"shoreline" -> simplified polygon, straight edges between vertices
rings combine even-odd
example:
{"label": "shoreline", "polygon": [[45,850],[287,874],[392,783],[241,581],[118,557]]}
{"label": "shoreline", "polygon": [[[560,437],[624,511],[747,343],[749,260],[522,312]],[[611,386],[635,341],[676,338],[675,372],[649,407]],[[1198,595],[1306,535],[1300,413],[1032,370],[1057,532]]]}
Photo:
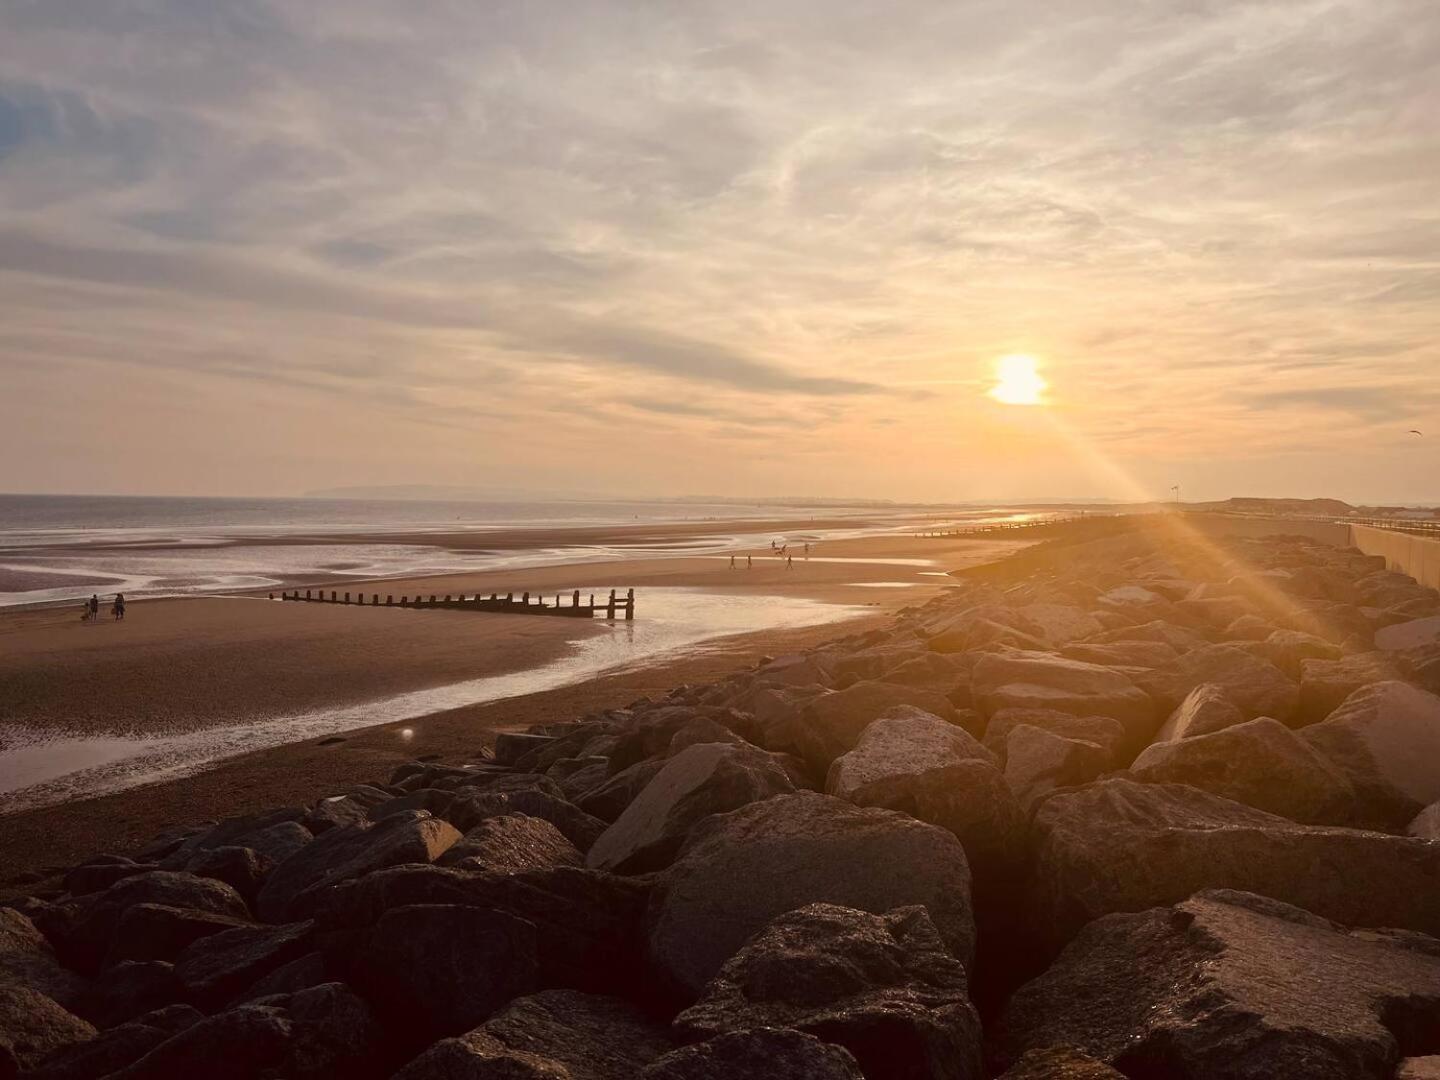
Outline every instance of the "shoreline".
{"label": "shoreline", "polygon": [[[34,890],[36,882],[52,877],[95,851],[130,852],[168,825],[223,817],[285,803],[312,801],[330,791],[383,778],[398,765],[410,760],[474,756],[493,743],[498,732],[577,718],[589,712],[623,707],[644,696],[660,697],[682,683],[709,680],[757,662],[761,657],[805,649],[828,640],[888,623],[895,610],[889,606],[839,623],[731,635],[711,640],[686,654],[596,676],[556,688],[431,714],[418,721],[356,728],[325,739],[293,743],[229,758],[193,775],[0,816],[0,900]],[[399,735],[402,725],[415,733],[408,740]]]}
{"label": "shoreline", "polygon": [[[663,693],[680,683],[714,677],[768,653],[798,649],[885,622],[897,608],[919,603],[952,583],[945,570],[992,561],[1025,544],[1014,541],[938,541],[892,536],[821,542],[810,563],[787,568],[777,559],[757,558],[753,571],[729,571],[727,559],[691,557],[561,565],[524,570],[402,579],[432,591],[491,591],[490,580],[503,573],[534,592],[635,582],[640,603],[637,622],[616,624],[622,631],[647,633],[662,623],[653,601],[663,590],[720,598],[743,607],[795,600],[840,607],[840,620],[788,626],[717,627],[703,637],[592,670],[556,685],[408,717],[328,729],[323,741],[313,736],[222,756],[178,777],[2,814],[0,863],[19,876],[100,850],[121,850],[169,822],[241,812],[243,808],[320,795],[323,788],[376,779],[402,761],[430,755],[475,754],[499,729],[573,718],[595,709],[621,706],[648,692]],[[384,696],[359,690],[397,678],[395,693],[459,683],[446,665],[470,645],[468,634],[488,636],[491,661],[509,645],[513,662],[507,671],[492,666],[489,675],[520,680],[554,660],[557,647],[570,655],[607,631],[604,623],[510,615],[409,611],[404,636],[384,632],[385,658],[355,648],[361,621],[390,622],[396,610],[212,598],[137,601],[123,625],[59,627],[63,634],[128,633],[151,621],[150,612],[198,612],[207,605],[255,612],[261,624],[197,643],[202,650],[240,650],[232,667],[242,679],[253,669],[254,647],[274,649],[276,626],[299,619],[321,621],[279,648],[286,662],[321,672],[372,667],[354,686],[353,712],[360,713]],[[176,659],[164,641],[136,681],[140,692],[151,692]],[[223,710],[206,716],[188,715],[184,732],[203,734],[223,727]],[[43,685],[84,693],[85,684],[55,676],[51,649]],[[463,634],[462,648],[437,656],[430,650],[452,632]],[[14,660],[14,650],[0,657],[0,685],[11,685]],[[35,614],[0,614],[0,635]],[[285,680],[275,675],[264,684],[285,701]],[[474,655],[468,657],[462,678],[475,678]],[[244,700],[221,699],[247,709],[257,702],[247,694]],[[308,691],[327,683],[316,680],[303,683]],[[646,592],[653,598],[647,625]]]}
{"label": "shoreline", "polygon": [[[194,536],[117,542],[63,542],[51,544],[7,546],[0,532],[0,600],[33,592],[49,595],[0,603],[0,612],[59,609],[76,604],[87,592],[127,592],[132,600],[253,594],[297,588],[336,588],[426,577],[522,571],[560,566],[764,551],[772,535],[814,542],[902,537],[937,520],[933,517],[886,518],[872,514],[859,517],[721,519],[603,524],[587,522],[558,525],[479,525],[461,530],[454,527],[295,531],[271,536],[255,532],[226,535],[198,532]],[[332,562],[287,568],[281,560],[248,567],[190,569],[178,563],[168,571],[153,567],[141,573],[104,565],[64,570],[52,564],[84,556],[96,561],[172,556],[185,551],[202,560],[207,554],[317,549],[337,548]],[[153,585],[189,571],[216,581],[205,586]],[[220,581],[226,577],[248,579],[231,585]]]}

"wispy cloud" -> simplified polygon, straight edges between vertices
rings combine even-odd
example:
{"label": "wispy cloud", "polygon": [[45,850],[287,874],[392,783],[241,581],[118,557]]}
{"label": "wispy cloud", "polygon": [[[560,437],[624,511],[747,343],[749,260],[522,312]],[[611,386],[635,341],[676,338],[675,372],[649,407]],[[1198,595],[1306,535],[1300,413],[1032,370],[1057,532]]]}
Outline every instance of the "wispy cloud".
{"label": "wispy cloud", "polygon": [[[54,481],[77,488],[108,472],[106,443],[73,417],[74,362],[110,409],[184,399],[227,435],[182,464],[158,436],[132,448],[153,487],[194,486],[214,474],[259,490],[276,474],[248,468],[280,435],[239,415],[274,394],[294,420],[293,486],[318,487],[443,470],[461,484],[503,460],[523,478],[583,468],[606,487],[857,491],[937,497],[1087,484],[1064,453],[982,398],[991,359],[1008,351],[1039,353],[1067,424],[1159,491],[1179,466],[1222,484],[1243,455],[1314,455],[1316,417],[1328,424],[1327,446],[1355,451],[1354,485],[1389,483],[1394,463],[1371,450],[1390,409],[1437,409],[1426,390],[1440,366],[1433,74],[1440,61],[1440,27],[1427,0],[1305,0],[1156,5],[834,0],[657,7],[600,0],[554,12],[516,2],[399,8],[385,0],[0,1],[0,374],[22,371],[26,402],[0,393],[0,488],[25,487],[40,417],[77,431]],[[709,440],[764,433],[766,450],[744,469],[716,468]],[[588,405],[649,414],[619,446]],[[517,457],[513,431],[528,427],[548,441]],[[1293,483],[1295,467],[1260,465],[1276,485]],[[820,437],[834,475],[813,471]]]}

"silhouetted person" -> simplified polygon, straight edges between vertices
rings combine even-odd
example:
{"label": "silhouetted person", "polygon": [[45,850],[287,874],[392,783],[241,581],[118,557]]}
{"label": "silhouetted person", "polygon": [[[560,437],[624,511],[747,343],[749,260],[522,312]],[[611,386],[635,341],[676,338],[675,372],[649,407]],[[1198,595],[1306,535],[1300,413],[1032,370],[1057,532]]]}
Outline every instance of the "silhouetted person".
{"label": "silhouetted person", "polygon": [[126,604],[123,594],[117,593],[112,606],[112,614],[114,619],[118,621],[124,619]]}
{"label": "silhouetted person", "polygon": [[98,594],[93,594],[88,603],[91,618],[98,620],[99,605]]}
{"label": "silhouetted person", "polygon": [[736,568],[736,557],[733,553],[730,557],[730,569],[732,570]]}
{"label": "silhouetted person", "polygon": [[793,556],[786,555],[786,561],[787,569],[793,569]]}
{"label": "silhouetted person", "polygon": [[747,569],[752,568],[753,566],[753,559],[751,555],[747,555]]}

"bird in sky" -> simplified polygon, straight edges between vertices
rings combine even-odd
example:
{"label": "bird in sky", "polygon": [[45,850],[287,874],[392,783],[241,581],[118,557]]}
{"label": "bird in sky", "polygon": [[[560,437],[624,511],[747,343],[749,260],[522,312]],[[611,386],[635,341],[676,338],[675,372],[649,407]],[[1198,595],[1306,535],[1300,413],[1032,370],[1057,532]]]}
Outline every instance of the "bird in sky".
{"label": "bird in sky", "polygon": [[1408,433],[1423,437],[1423,433],[1421,431],[1414,429],[1410,429]]}

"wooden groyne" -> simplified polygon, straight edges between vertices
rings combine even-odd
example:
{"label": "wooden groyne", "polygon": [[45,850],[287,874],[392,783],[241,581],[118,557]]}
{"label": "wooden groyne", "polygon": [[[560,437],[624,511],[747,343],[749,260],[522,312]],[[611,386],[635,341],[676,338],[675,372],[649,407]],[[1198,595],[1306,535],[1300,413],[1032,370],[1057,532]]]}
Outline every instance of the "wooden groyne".
{"label": "wooden groyne", "polygon": [[553,616],[590,619],[599,614],[610,621],[622,616],[626,621],[633,620],[635,612],[635,593],[632,587],[622,596],[612,589],[607,598],[597,602],[593,592],[583,604],[580,590],[571,591],[567,603],[563,602],[564,594],[555,594],[553,604],[540,594],[523,593],[517,598],[514,593],[466,596],[462,594],[400,596],[398,601],[393,594],[386,595],[382,601],[380,594],[357,593],[307,589],[268,594],[272,600],[379,607],[395,607],[426,610],[448,610]]}

